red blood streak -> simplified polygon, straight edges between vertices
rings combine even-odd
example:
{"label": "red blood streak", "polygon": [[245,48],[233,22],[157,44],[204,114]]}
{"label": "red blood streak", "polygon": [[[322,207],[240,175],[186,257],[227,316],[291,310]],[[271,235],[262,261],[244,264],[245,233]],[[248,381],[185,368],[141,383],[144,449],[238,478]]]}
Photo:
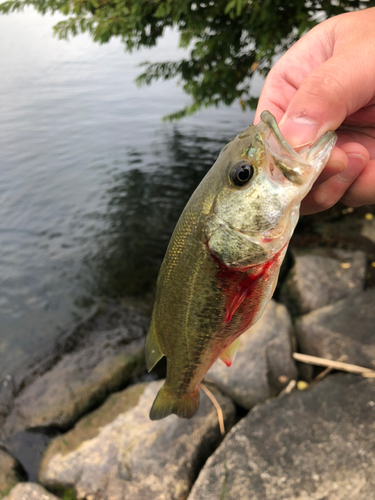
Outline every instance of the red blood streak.
{"label": "red blood streak", "polygon": [[[229,269],[216,259],[219,264],[220,269],[217,277],[219,281],[221,290],[227,297],[225,317],[225,323],[229,323],[238,307],[243,303],[245,299],[251,297],[254,289],[260,279],[267,281],[271,276],[275,269],[275,264],[278,268],[280,255],[284,249],[284,246],[280,251],[267,261],[261,264],[249,267],[247,269],[235,270]],[[249,325],[256,310],[252,314],[243,320]]]}
{"label": "red blood streak", "polygon": [[251,294],[252,289],[258,281],[262,274],[249,275],[246,271],[240,277],[237,282],[232,292],[229,296],[226,305],[225,323],[229,323],[234,313],[247,296]]}

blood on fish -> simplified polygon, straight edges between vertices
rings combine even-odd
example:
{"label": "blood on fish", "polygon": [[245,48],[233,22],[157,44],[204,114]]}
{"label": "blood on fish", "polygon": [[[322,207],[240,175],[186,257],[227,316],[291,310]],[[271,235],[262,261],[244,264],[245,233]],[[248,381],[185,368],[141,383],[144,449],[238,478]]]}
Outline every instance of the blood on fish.
{"label": "blood on fish", "polygon": [[274,239],[271,237],[264,237],[261,239],[262,243],[268,243],[272,241]]}
{"label": "blood on fish", "polygon": [[[252,266],[244,270],[233,270],[229,269],[218,260],[220,269],[217,277],[220,283],[220,287],[224,294],[228,296],[225,311],[225,323],[229,323],[237,309],[244,301],[252,296],[255,287],[261,278],[264,281],[268,280],[275,264],[278,265],[279,258],[285,247],[284,247],[270,259],[262,264]],[[254,309],[253,314],[247,315],[244,319],[247,325],[250,324],[253,317],[256,311]]]}
{"label": "blood on fish", "polygon": [[226,306],[225,323],[229,323],[234,313],[246,297],[250,295],[253,288],[258,281],[262,274],[248,274],[248,272],[244,272],[239,279],[236,284],[234,289],[228,298]]}

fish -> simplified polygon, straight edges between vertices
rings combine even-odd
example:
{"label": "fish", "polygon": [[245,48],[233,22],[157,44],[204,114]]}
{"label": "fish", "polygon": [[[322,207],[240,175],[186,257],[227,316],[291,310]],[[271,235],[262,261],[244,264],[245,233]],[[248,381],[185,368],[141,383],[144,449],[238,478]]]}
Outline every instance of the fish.
{"label": "fish", "polygon": [[158,275],[155,300],[149,331],[146,340],[146,365],[149,372],[164,355],[167,359],[166,380],[157,395],[150,411],[150,419],[157,420],[173,414],[183,418],[192,418],[199,408],[199,384],[209,369],[219,357],[228,367],[232,364],[241,334],[248,330],[260,317],[275,289],[281,264],[299,217],[300,204],[327,163],[336,141],[336,134],[330,130],[315,143],[296,152],[284,139],[272,114],[264,110],[259,124],[249,126],[222,149],[217,160],[200,183],[185,207],[174,230]]}

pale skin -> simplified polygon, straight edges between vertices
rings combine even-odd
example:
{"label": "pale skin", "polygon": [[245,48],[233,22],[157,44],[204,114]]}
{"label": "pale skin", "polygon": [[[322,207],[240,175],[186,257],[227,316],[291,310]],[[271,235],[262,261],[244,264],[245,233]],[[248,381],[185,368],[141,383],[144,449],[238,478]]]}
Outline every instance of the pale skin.
{"label": "pale skin", "polygon": [[336,130],[338,137],[337,144],[326,167],[301,205],[301,214],[311,214],[328,209],[340,201],[349,206],[355,207],[375,203],[375,7],[364,10],[341,15],[325,21],[310,31],[282,56],[269,73],[261,94],[254,121],[256,125],[260,120],[260,113],[264,110],[270,111],[275,117],[286,140],[296,149],[312,142],[329,130]]}

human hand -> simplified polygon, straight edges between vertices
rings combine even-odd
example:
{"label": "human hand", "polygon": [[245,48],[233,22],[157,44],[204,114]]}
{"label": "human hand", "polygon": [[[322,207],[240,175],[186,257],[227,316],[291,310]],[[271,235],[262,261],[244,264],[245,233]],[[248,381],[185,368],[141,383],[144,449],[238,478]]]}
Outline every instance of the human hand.
{"label": "human hand", "polygon": [[268,110],[274,115],[286,140],[296,149],[313,142],[329,130],[336,130],[338,137],[337,144],[324,170],[301,205],[301,214],[315,213],[329,208],[339,201],[351,206],[358,206],[375,203],[375,7],[364,10],[348,13],[324,21],[309,32],[281,57],[269,73],[260,96],[254,123],[258,123],[262,110]]}

